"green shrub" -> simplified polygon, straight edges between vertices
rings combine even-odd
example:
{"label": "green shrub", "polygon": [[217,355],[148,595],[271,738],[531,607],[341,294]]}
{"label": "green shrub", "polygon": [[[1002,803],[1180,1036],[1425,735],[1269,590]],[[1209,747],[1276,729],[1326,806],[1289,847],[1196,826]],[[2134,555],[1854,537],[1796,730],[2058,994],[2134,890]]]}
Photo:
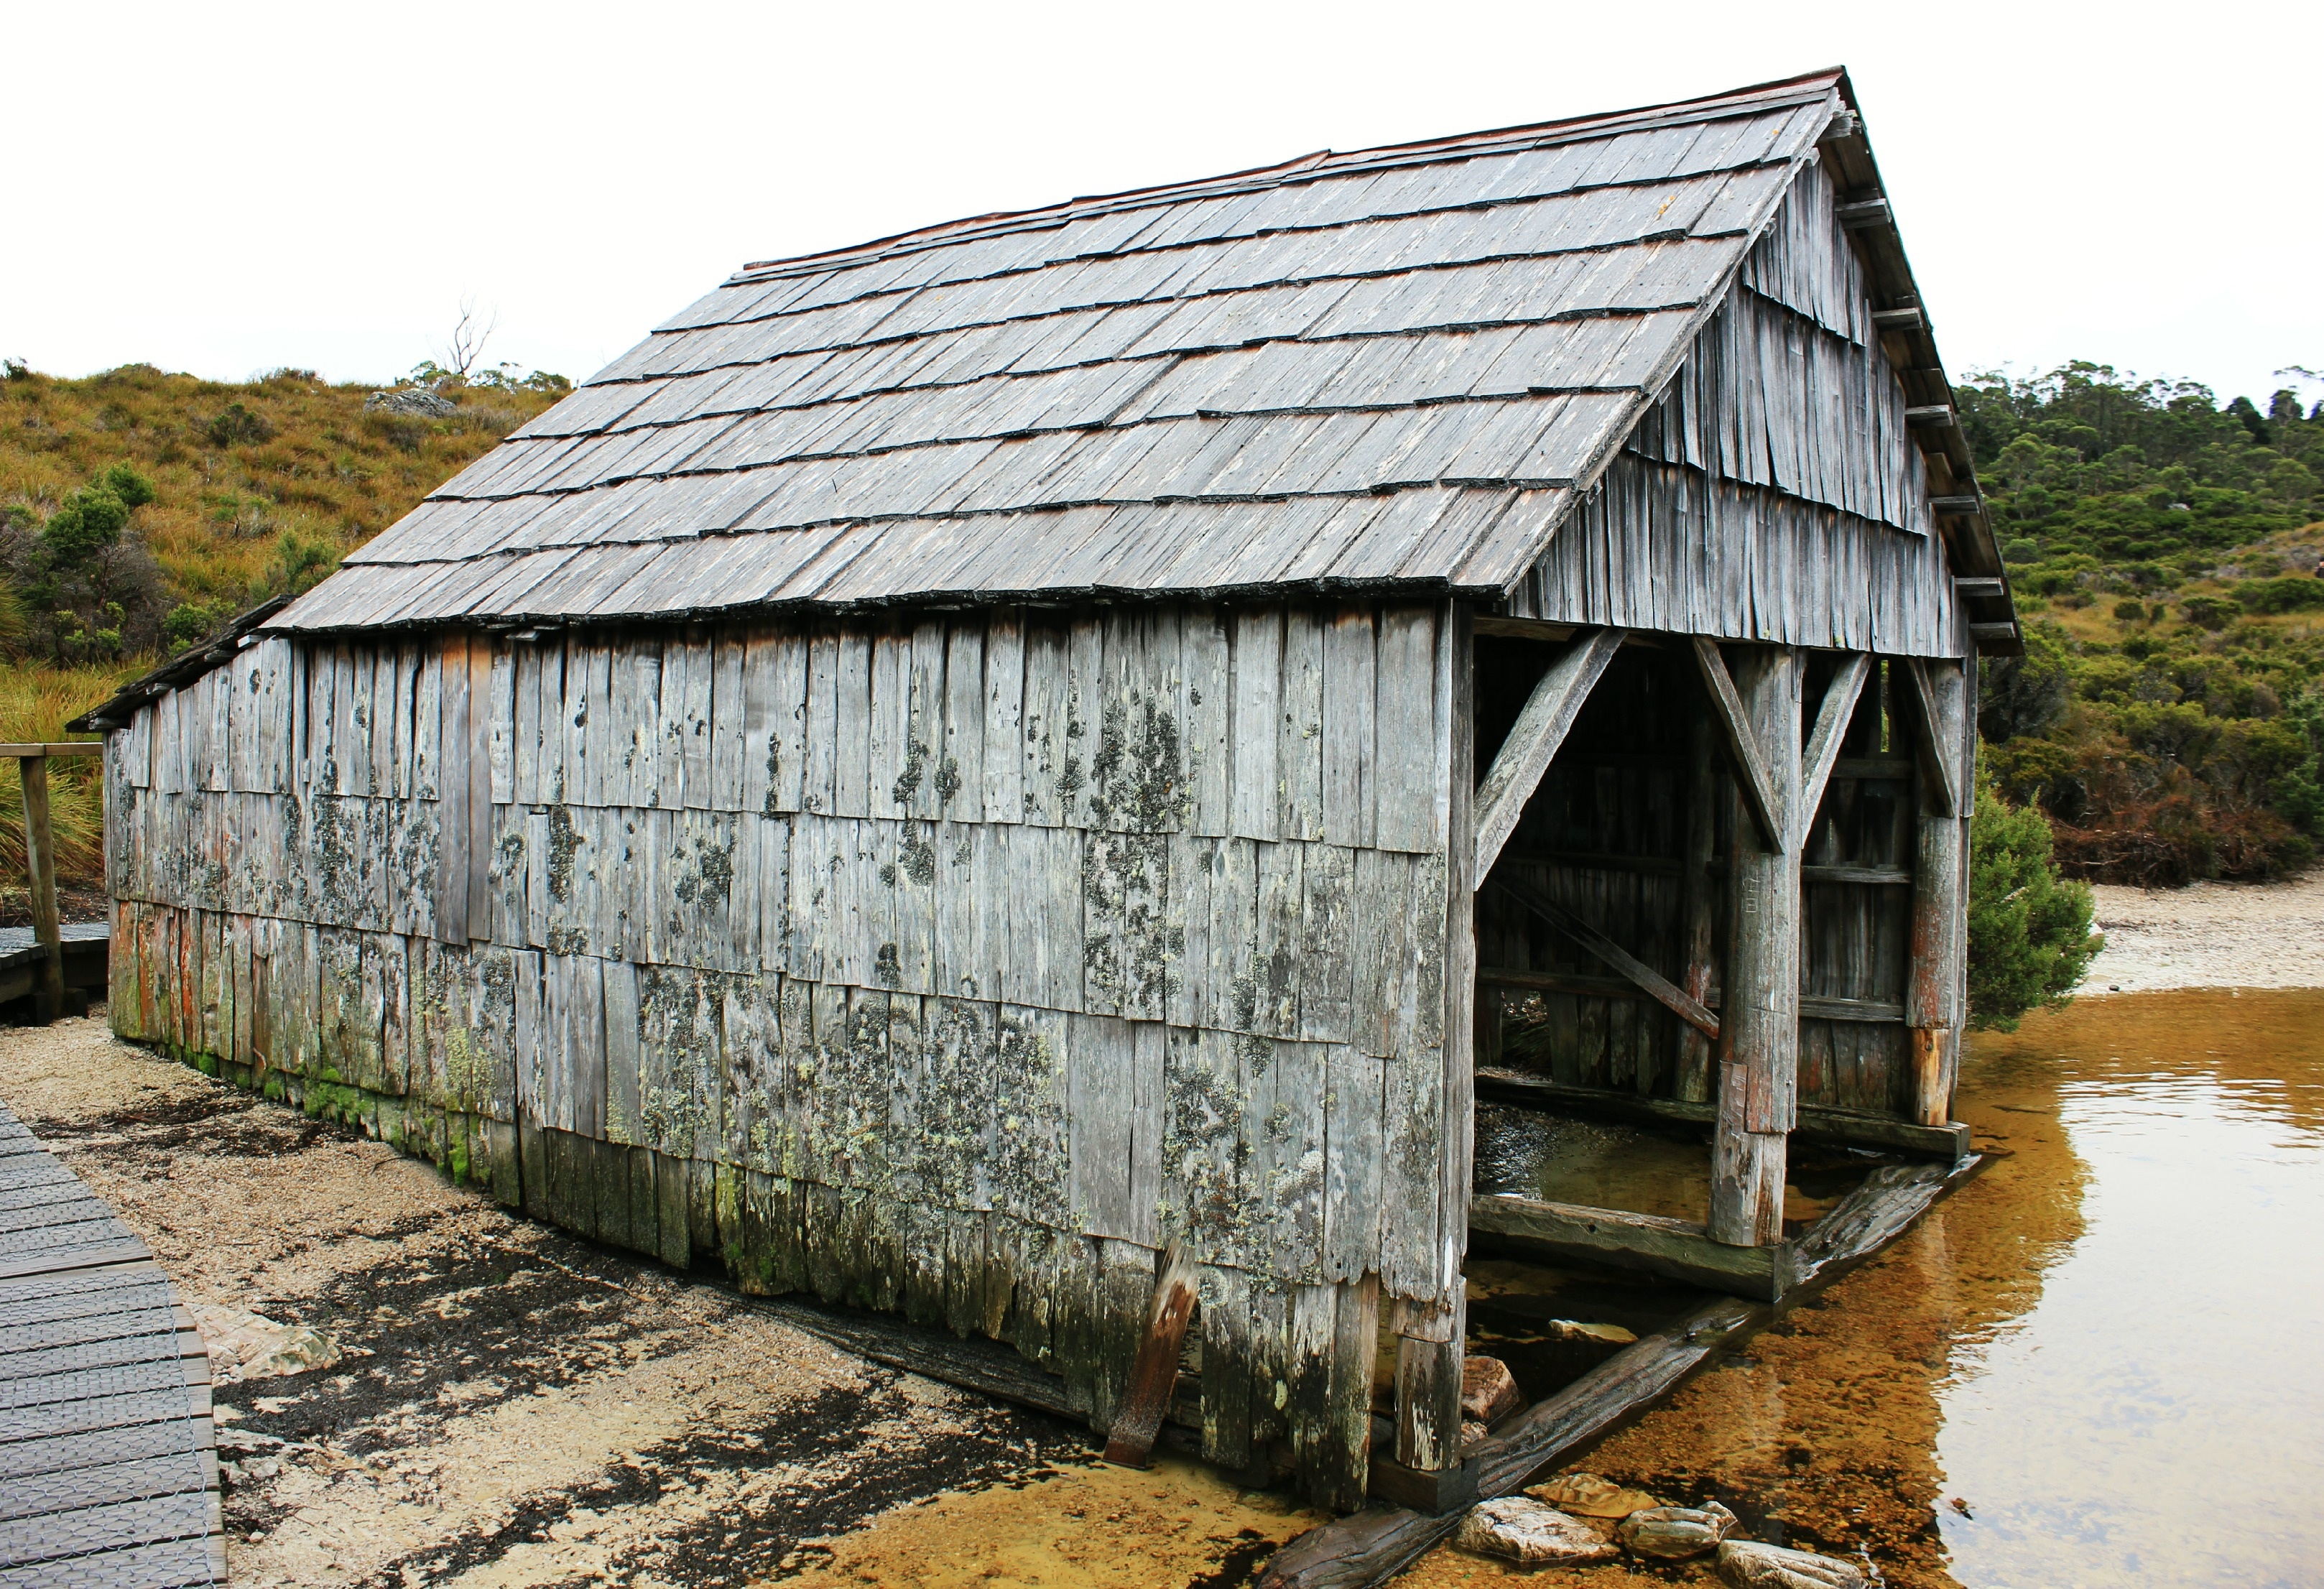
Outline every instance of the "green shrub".
{"label": "green shrub", "polygon": [[2273,614],[2324,609],[2324,578],[2289,577],[2246,581],[2236,587],[2235,597],[2247,612]]}
{"label": "green shrub", "polygon": [[2104,941],[2092,931],[2092,895],[2087,884],[2060,880],[2052,857],[2051,828],[2039,809],[2006,804],[1980,771],[1971,832],[1968,978],[1972,1028],[2013,1030],[2025,1012],[2064,1003]]}

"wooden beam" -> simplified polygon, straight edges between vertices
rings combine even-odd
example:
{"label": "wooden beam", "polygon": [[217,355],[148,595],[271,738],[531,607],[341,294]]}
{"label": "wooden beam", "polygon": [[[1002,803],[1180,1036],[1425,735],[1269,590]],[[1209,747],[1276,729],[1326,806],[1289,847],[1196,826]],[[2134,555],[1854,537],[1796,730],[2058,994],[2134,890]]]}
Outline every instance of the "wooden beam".
{"label": "wooden beam", "polygon": [[19,760],[22,797],[24,811],[29,901],[36,944],[42,952],[35,972],[35,1011],[42,1024],[52,1023],[62,1012],[64,996],[61,938],[57,900],[47,756],[42,753],[22,755]]}
{"label": "wooden beam", "polygon": [[1714,715],[1739,774],[1736,782],[1766,847],[1780,854],[1785,847],[1784,810],[1718,642],[1698,635],[1692,639],[1699,666],[1714,704]]}
{"label": "wooden beam", "polygon": [[1956,576],[1954,582],[1956,590],[1960,596],[1969,598],[1998,598],[2007,594],[2005,578],[1995,577]]}
{"label": "wooden beam", "polygon": [[1960,792],[1943,729],[1944,716],[1924,660],[1905,658],[1904,664],[1913,692],[1915,707],[1914,717],[1919,767],[1928,782],[1928,791],[1941,816],[1955,817],[1960,809]]}
{"label": "wooden beam", "polygon": [[1909,885],[1913,881],[1913,873],[1905,868],[1834,865],[1803,865],[1800,872],[1804,883],[1843,883],[1874,885]]}
{"label": "wooden beam", "polygon": [[1604,870],[1676,876],[1683,872],[1683,862],[1665,856],[1612,855],[1587,852],[1504,847],[1503,858],[1522,864],[1567,866],[1582,869]]}
{"label": "wooden beam", "polygon": [[1524,639],[1546,642],[1563,642],[1570,639],[1575,632],[1575,625],[1538,620],[1484,614],[1480,614],[1473,619],[1473,633],[1479,636]]}
{"label": "wooden beam", "polygon": [[1477,793],[1474,807],[1475,842],[1473,880],[1485,879],[1588,696],[1621,644],[1621,633],[1609,627],[1585,632],[1544,674],[1499,751]]}
{"label": "wooden beam", "polygon": [[1473,1197],[1470,1206],[1471,1229],[1524,1240],[1568,1257],[1630,1269],[1758,1301],[1779,1300],[1792,1279],[1789,1247],[1784,1243],[1746,1247],[1711,1241],[1701,1223],[1622,1211],[1536,1200],[1516,1195]]}
{"label": "wooden beam", "polygon": [[[1480,984],[1516,987],[1581,996],[1640,999],[1649,996],[1632,981],[1624,978],[1503,967],[1480,967],[1476,976]],[[1800,1002],[1801,1019],[1841,1021],[1871,1023],[1896,1023],[1904,1021],[1904,1004],[1889,1002],[1803,995]],[[1716,1013],[1720,1002],[1715,998],[1705,1002],[1705,1007]]]}
{"label": "wooden beam", "polygon": [[1795,845],[1806,837],[1806,826],[1813,822],[1838,758],[1870,666],[1871,657],[1861,652],[1843,657],[1827,688],[1804,756],[1801,797],[1794,809],[1799,827],[1791,836]]}
{"label": "wooden beam", "polygon": [[1925,320],[1923,310],[1916,306],[1872,310],[1872,318],[1876,329],[1880,332],[1917,330],[1924,328]]}
{"label": "wooden beam", "polygon": [[104,744],[97,741],[77,741],[22,744],[0,744],[0,756],[17,758],[99,755],[104,752]]}
{"label": "wooden beam", "polygon": [[[1722,975],[1721,1032],[1708,1228],[1712,1239],[1740,1246],[1770,1245],[1781,1240],[1787,1134],[1795,1123],[1801,970],[1800,879],[1797,849],[1759,848],[1748,841],[1739,812],[1729,856],[1727,955]],[[1755,645],[1744,653],[1736,680],[1739,725],[1762,752],[1778,818],[1800,810],[1802,654],[1790,648]],[[1776,831],[1791,832],[1792,821],[1784,820]]]}
{"label": "wooden beam", "polygon": [[1403,1468],[1424,1474],[1456,1469],[1462,1465],[1460,1396],[1466,1334],[1466,1300],[1464,1285],[1433,1307],[1398,1303],[1391,1307],[1391,1328],[1397,1338],[1395,1377],[1396,1435],[1393,1456]]}
{"label": "wooden beam", "polygon": [[1836,762],[1832,776],[1844,778],[1906,780],[1912,776],[1915,763],[1908,757],[1842,757]]}
{"label": "wooden beam", "polygon": [[1932,513],[1941,515],[1961,517],[1976,516],[1983,512],[1982,497],[1973,494],[1931,497],[1930,503]]}
{"label": "wooden beam", "polygon": [[1903,1233],[1936,1199],[1978,1172],[1987,1161],[1983,1156],[1965,1156],[1951,1166],[1883,1166],[1875,1169],[1858,1187],[1826,1213],[1794,1245],[1796,1289],[1825,1286]]}
{"label": "wooden beam", "polygon": [[1164,1251],[1146,1326],[1123,1398],[1110,1425],[1104,1459],[1112,1464],[1140,1468],[1146,1466],[1176,1390],[1185,1333],[1196,1302],[1195,1267],[1181,1243],[1174,1241]]}
{"label": "wooden beam", "polygon": [[1688,1023],[1715,1039],[1720,1032],[1720,1021],[1705,1006],[1608,938],[1529,885],[1513,879],[1495,879],[1495,886],[1608,965]]}
{"label": "wooden beam", "polygon": [[1948,403],[1907,406],[1904,415],[1908,425],[1915,428],[1949,429],[1956,425],[1956,417],[1953,408]]}
{"label": "wooden beam", "polygon": [[1841,203],[1835,206],[1835,216],[1844,231],[1889,224],[1891,218],[1889,206],[1885,198],[1877,197],[1864,199]]}
{"label": "wooden beam", "polygon": [[[1717,1105],[1560,1083],[1526,1073],[1495,1067],[1480,1067],[1476,1076],[1480,1094],[1523,1106],[1566,1111],[1656,1125],[1698,1129],[1714,1124]],[[1955,1161],[1969,1153],[1969,1127],[1957,1122],[1928,1127],[1892,1117],[1802,1105],[1795,1134],[1811,1141],[1887,1149]]]}

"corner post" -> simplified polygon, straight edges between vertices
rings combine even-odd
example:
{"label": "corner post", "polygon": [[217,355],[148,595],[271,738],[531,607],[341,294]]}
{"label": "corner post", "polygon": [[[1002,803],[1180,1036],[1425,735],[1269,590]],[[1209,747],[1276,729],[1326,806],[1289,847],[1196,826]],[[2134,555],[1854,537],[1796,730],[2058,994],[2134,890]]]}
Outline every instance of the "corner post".
{"label": "corner post", "polygon": [[[1722,790],[1716,762],[1717,734],[1707,703],[1696,700],[1690,725],[1690,769],[1681,889],[1685,954],[1682,987],[1690,997],[1707,1006],[1712,999],[1714,973],[1716,889],[1711,872],[1716,851],[1717,802]],[[1715,1050],[1712,1040],[1693,1026],[1681,1024],[1676,1095],[1684,1102],[1709,1102],[1712,1095]]]}
{"label": "corner post", "polygon": [[53,1022],[62,1012],[64,993],[60,920],[56,892],[47,755],[42,754],[20,756],[21,786],[25,818],[25,843],[31,910],[36,942],[42,953],[38,967],[34,1002],[42,1023]]}
{"label": "corner post", "polygon": [[1916,754],[1916,842],[1909,932],[1910,959],[1905,1014],[1910,1049],[1914,1120],[1923,1125],[1942,1125],[1949,1120],[1961,1015],[1964,955],[1963,883],[1970,785],[1960,768],[1936,765],[1937,757],[1956,762],[1964,755],[1965,682],[1960,663],[1904,661],[1891,666],[1920,672],[1925,688],[1896,692],[1912,696],[1910,710],[1925,715]]}
{"label": "corner post", "polygon": [[1800,876],[1797,838],[1803,743],[1802,665],[1798,651],[1784,647],[1751,646],[1733,670],[1735,689],[1771,789],[1775,845],[1738,801],[1729,873],[1729,930],[1721,1016],[1720,1080],[1707,1233],[1717,1241],[1739,1247],[1780,1243],[1788,1133],[1795,1122],[1799,995]]}

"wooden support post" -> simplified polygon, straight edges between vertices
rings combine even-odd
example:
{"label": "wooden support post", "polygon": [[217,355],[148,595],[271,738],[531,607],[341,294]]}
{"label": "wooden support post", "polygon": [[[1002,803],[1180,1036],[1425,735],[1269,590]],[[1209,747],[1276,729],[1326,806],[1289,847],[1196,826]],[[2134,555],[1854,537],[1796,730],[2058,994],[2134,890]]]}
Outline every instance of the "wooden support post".
{"label": "wooden support post", "polygon": [[60,919],[56,893],[47,757],[44,753],[19,757],[22,792],[25,818],[25,843],[31,910],[36,942],[43,953],[38,965],[34,997],[38,1018],[43,1024],[53,1022],[62,1012],[64,992]]}
{"label": "wooden support post", "polygon": [[[1695,1002],[1708,1007],[1714,995],[1715,908],[1716,890],[1711,872],[1716,847],[1717,802],[1722,791],[1715,757],[1716,734],[1707,702],[1696,701],[1690,722],[1690,770],[1681,887],[1684,958],[1682,990]],[[1682,1102],[1707,1102],[1711,1099],[1715,1040],[1690,1022],[1680,1026],[1675,1093]]]}
{"label": "wooden support post", "polygon": [[1948,1121],[1960,1024],[1960,972],[1965,944],[1963,882],[1967,801],[1958,798],[1963,777],[1952,762],[1961,753],[1965,685],[1961,664],[1914,660],[1899,665],[1911,678],[1911,709],[1916,720],[1919,800],[1909,938],[1910,953],[1905,1008],[1913,1081],[1913,1118],[1921,1125],[1940,1126]]}
{"label": "wooden support post", "polygon": [[1147,1323],[1123,1399],[1111,1421],[1103,1458],[1111,1464],[1144,1468],[1176,1390],[1185,1333],[1196,1301],[1195,1266],[1181,1243],[1173,1241],[1162,1252]]}
{"label": "wooden support post", "polygon": [[1758,770],[1748,781],[1766,780],[1758,797],[1739,800],[1729,876],[1729,935],[1720,1016],[1720,1082],[1707,1230],[1711,1239],[1735,1245],[1768,1245],[1781,1240],[1787,1136],[1794,1122],[1800,988],[1799,940],[1800,880],[1796,833],[1802,762],[1801,666],[1798,653],[1785,647],[1749,647],[1737,670],[1726,716],[1745,756],[1756,752]]}
{"label": "wooden support post", "polygon": [[1392,1314],[1392,1326],[1397,1337],[1396,1372],[1396,1462],[1411,1470],[1432,1472],[1459,1467],[1462,1368],[1465,1351],[1465,1289],[1452,1304],[1427,1307],[1398,1300]]}

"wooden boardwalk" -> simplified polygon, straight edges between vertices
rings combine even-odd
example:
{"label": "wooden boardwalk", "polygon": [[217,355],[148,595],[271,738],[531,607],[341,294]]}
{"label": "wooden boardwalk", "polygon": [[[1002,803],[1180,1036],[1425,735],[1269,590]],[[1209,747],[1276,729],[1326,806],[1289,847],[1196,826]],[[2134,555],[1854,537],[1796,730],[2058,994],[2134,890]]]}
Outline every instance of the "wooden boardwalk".
{"label": "wooden boardwalk", "polygon": [[226,1574],[208,1359],[193,1321],[143,1243],[2,1104],[0,1108],[0,1589],[37,1586],[172,1586],[224,1584]]}

